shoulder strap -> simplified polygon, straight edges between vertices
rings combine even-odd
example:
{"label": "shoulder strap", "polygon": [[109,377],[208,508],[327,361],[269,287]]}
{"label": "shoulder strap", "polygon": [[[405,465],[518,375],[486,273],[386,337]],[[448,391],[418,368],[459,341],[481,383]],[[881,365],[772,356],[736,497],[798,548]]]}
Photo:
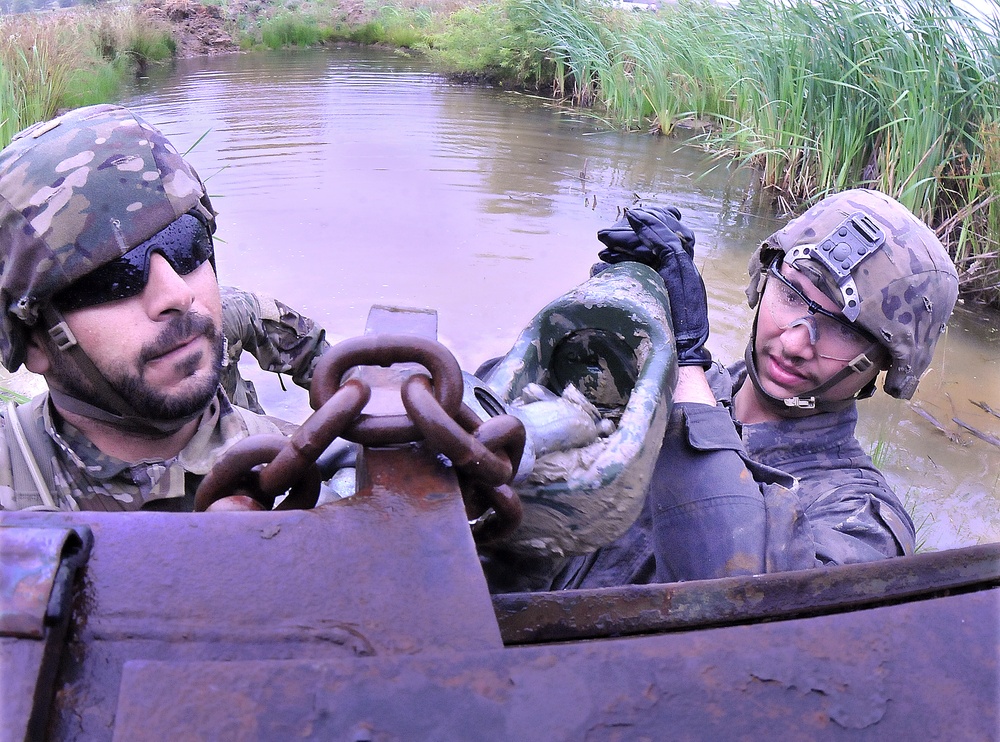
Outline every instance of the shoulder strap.
{"label": "shoulder strap", "polygon": [[[52,480],[51,462],[44,457],[41,465],[32,451],[45,451],[47,447],[40,437],[41,433],[32,419],[25,420],[26,426],[21,423],[22,408],[29,405],[20,406],[8,401],[6,411],[7,430],[15,445],[10,446],[12,475],[15,490],[21,493],[35,492],[44,506],[58,510],[58,505],[47,483]],[[42,466],[46,467],[49,477],[43,475]]]}

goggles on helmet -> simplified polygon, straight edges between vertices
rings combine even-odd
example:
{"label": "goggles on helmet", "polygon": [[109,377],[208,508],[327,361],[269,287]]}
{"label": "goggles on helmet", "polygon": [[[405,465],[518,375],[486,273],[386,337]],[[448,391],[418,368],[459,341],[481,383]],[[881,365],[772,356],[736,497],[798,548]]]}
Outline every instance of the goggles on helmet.
{"label": "goggles on helmet", "polygon": [[53,297],[53,302],[61,311],[70,311],[137,296],[142,292],[148,281],[152,253],[160,253],[179,275],[187,275],[209,260],[214,267],[214,251],[212,238],[203,220],[191,212],[183,215],[147,240],[116,259],[83,276]]}
{"label": "goggles on helmet", "polygon": [[800,326],[806,327],[811,343],[820,357],[849,363],[876,341],[844,318],[825,309],[804,295],[780,270],[781,258],[776,258],[768,268],[769,280],[765,287],[762,302],[767,308],[774,323],[783,330]]}

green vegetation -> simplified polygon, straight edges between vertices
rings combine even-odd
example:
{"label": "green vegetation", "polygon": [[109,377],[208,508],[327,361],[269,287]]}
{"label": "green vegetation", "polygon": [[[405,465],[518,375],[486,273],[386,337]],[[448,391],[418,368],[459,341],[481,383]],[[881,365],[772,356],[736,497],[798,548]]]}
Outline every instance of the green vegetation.
{"label": "green vegetation", "polygon": [[259,7],[255,4],[244,7],[230,19],[234,33],[243,49],[262,47],[273,49],[295,47],[305,47],[334,42],[351,42],[366,45],[382,44],[399,49],[428,49],[430,36],[442,28],[447,16],[422,7],[414,8],[385,4],[371,6],[357,12],[349,11],[339,3],[318,2],[299,4],[292,2],[285,6]]}
{"label": "green vegetation", "polygon": [[0,16],[0,146],[6,146],[13,134],[32,123],[52,117],[59,109],[113,100],[123,79],[151,62],[170,58],[176,49],[170,29],[142,17],[130,6],[98,9],[89,9],[20,16]]}
{"label": "green vegetation", "polygon": [[277,49],[296,46],[307,47],[315,45],[324,40],[329,35],[319,25],[314,16],[296,16],[287,12],[262,21],[260,28],[261,41],[268,49]]}
{"label": "green vegetation", "polygon": [[[870,185],[896,197],[936,229],[955,257],[965,298],[1000,305],[1000,21],[986,28],[945,0],[743,0],[734,8],[703,0],[680,0],[654,13],[615,9],[608,0],[449,0],[326,0],[250,0],[240,3],[210,0],[221,7],[230,32],[244,49],[292,47],[344,41],[426,51],[444,71],[524,88],[542,90],[593,110],[625,129],[650,128],[668,135],[679,125],[697,128],[703,147],[758,169],[762,190],[783,212],[797,209],[832,191]],[[21,17],[0,16],[0,145],[25,124],[52,116],[58,108],[112,99],[121,76],[174,52],[169,32],[128,6],[102,6]]]}
{"label": "green vegetation", "polygon": [[[446,33],[436,39],[435,51],[454,69],[473,73],[485,60],[492,76],[506,72],[511,80],[547,88],[579,105],[599,107],[614,122],[629,129],[650,126],[668,135],[681,122],[701,128],[700,141],[711,151],[736,158],[760,171],[762,189],[786,212],[846,187],[870,186],[893,195],[935,228],[950,248],[960,270],[964,297],[1000,306],[1000,84],[1000,23],[986,28],[945,0],[904,0],[886,5],[879,0],[742,0],[738,7],[723,7],[699,0],[682,0],[649,14],[620,10],[600,1],[511,0],[477,7],[461,16],[462,38]],[[465,69],[455,62],[464,54],[469,62]],[[481,43],[470,50],[469,38]]]}
{"label": "green vegetation", "polygon": [[19,405],[29,402],[31,398],[14,390],[0,386],[0,403],[14,402],[14,403]]}

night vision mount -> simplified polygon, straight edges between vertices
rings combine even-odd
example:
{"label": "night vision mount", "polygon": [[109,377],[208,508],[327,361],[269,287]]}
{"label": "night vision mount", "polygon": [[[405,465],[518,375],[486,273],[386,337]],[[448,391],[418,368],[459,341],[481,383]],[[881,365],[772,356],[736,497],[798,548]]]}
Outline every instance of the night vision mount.
{"label": "night vision mount", "polygon": [[861,299],[852,273],[859,263],[885,245],[885,233],[866,213],[856,211],[830,233],[815,244],[797,245],[788,252],[786,259],[792,263],[800,259],[811,259],[821,264],[836,281],[842,300],[844,317],[854,322],[859,315]]}

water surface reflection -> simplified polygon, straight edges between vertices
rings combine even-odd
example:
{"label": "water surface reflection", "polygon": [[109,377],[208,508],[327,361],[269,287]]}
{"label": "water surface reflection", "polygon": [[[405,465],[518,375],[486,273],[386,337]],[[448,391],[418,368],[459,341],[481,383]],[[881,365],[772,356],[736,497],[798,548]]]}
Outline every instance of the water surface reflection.
{"label": "water surface reflection", "polygon": [[[174,72],[146,81],[127,102],[164,130],[205,176],[219,215],[221,281],[276,296],[321,321],[334,341],[362,333],[368,309],[375,303],[438,309],[440,336],[466,369],[504,351],[538,309],[585,278],[599,246],[594,235],[637,198],[678,205],[699,237],[699,258],[709,290],[713,334],[710,345],[717,358],[732,359],[741,355],[751,318],[744,297],[747,258],[754,245],[781,223],[743,203],[748,177],[673,139],[617,133],[588,117],[528,96],[454,84],[417,61],[387,53],[353,49],[242,55],[182,61]],[[1000,420],[971,403],[978,400],[1000,410],[1000,320],[960,310],[914,403],[905,405],[882,395],[864,404],[861,436],[868,445],[883,441],[885,468],[900,495],[910,500],[926,544],[934,549],[1000,539],[1000,450],[962,431],[960,443],[951,442],[914,409],[915,404],[953,433],[961,430],[953,418],[1000,436]],[[310,412],[303,392],[281,390],[276,381],[246,366],[270,412],[300,421]]]}

